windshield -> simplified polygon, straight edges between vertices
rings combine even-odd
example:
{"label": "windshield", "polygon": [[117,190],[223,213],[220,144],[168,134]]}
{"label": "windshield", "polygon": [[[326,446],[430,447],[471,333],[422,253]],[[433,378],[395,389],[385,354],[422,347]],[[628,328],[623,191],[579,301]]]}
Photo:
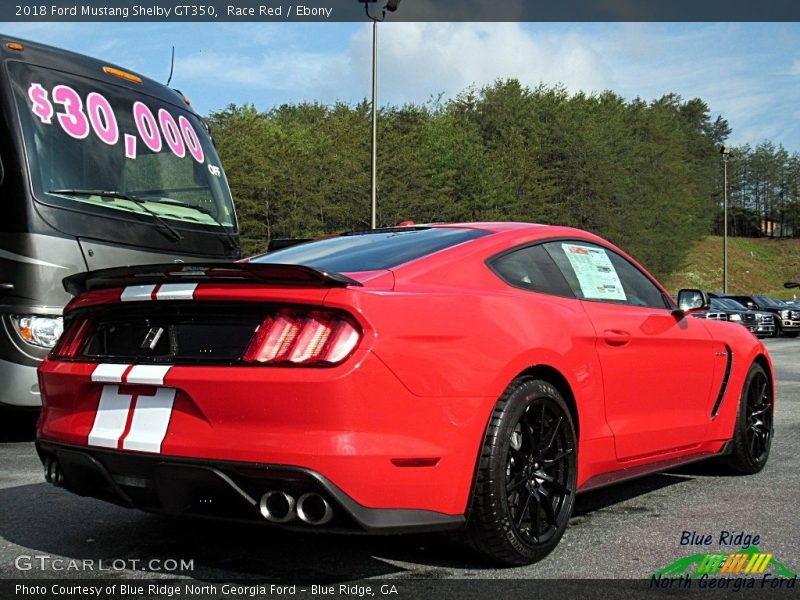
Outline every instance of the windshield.
{"label": "windshield", "polygon": [[780,307],[780,304],[771,298],[764,296],[753,296],[757,303],[761,306],[776,308]]}
{"label": "windshield", "polygon": [[488,234],[483,230],[443,227],[439,228],[411,229],[356,233],[302,244],[253,258],[251,262],[258,263],[272,263],[295,264],[340,272],[355,272],[388,269],[415,259]]}
{"label": "windshield", "polygon": [[[191,112],[148,95],[138,94],[125,87],[17,62],[10,62],[9,71],[18,108],[35,198],[44,203],[121,218],[137,213],[137,219],[159,217],[179,227],[194,224],[206,228],[233,230],[235,223],[231,197],[217,155],[201,121]],[[145,202],[135,202],[120,196],[135,196]],[[112,192],[117,196],[99,193]]]}
{"label": "windshield", "polygon": [[722,307],[734,310],[747,310],[746,307],[737,301],[729,298],[714,298]]}
{"label": "windshield", "polygon": [[716,298],[711,298],[709,303],[709,307],[714,310],[723,310],[728,308],[725,303],[720,300]]}

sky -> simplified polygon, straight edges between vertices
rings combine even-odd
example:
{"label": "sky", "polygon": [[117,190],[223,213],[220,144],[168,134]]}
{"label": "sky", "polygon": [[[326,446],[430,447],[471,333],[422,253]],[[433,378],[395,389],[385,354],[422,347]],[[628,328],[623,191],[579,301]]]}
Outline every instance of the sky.
{"label": "sky", "polygon": [[[800,153],[800,24],[698,23],[412,23],[387,21],[379,26],[379,105],[423,102],[441,96],[449,99],[471,85],[481,86],[502,78],[515,77],[530,86],[563,84],[570,92],[598,93],[609,89],[628,99],[652,100],[672,91],[687,99],[699,97],[708,103],[713,116],[723,115],[734,129],[728,143],[755,145],[767,139]],[[168,78],[171,47],[175,45],[175,69],[171,85],[188,95],[196,111],[205,114],[234,104],[253,103],[262,111],[284,102],[315,101],[330,104],[338,101],[357,102],[369,96],[371,83],[371,23],[0,23],[0,32],[73,50],[115,63],[162,82]]]}

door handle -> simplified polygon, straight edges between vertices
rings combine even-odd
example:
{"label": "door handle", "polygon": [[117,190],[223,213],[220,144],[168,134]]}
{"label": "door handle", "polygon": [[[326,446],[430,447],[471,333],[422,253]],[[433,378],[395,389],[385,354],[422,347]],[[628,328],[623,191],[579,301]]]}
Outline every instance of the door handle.
{"label": "door handle", "polygon": [[607,344],[613,346],[623,346],[630,342],[631,338],[631,334],[629,332],[621,330],[606,330],[604,333],[604,338]]}

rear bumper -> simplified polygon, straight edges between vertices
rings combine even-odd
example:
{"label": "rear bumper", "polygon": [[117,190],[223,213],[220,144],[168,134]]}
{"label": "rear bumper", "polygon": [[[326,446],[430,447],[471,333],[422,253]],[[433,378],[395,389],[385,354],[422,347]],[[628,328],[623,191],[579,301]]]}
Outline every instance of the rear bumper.
{"label": "rear bumper", "polygon": [[[378,358],[367,351],[338,367],[327,369],[173,366],[157,384],[132,384],[130,375],[117,384],[97,378],[98,364],[46,360],[39,371],[44,405],[38,433],[41,441],[81,448],[88,452],[111,450],[111,455],[153,456],[165,461],[197,461],[201,464],[228,463],[258,465],[283,465],[316,473],[363,507],[374,509],[422,510],[460,518],[466,510],[478,453],[494,400],[489,398],[425,398],[413,395]],[[143,398],[166,388],[175,397],[155,445],[145,448],[129,445]],[[121,433],[126,419],[118,420],[120,431],[99,442],[90,435],[96,424],[101,394],[109,393],[133,399],[123,409],[128,415],[127,433]]]}
{"label": "rear bumper", "polygon": [[333,506],[333,517],[330,522],[318,527],[303,523],[294,516],[281,527],[360,533],[405,533],[454,529],[464,526],[464,517],[423,510],[373,509],[360,505],[324,476],[311,470],[292,466],[167,458],[155,455],[98,450],[38,440],[37,450],[43,463],[61,471],[57,481],[51,481],[79,495],[95,497],[124,506],[161,513],[266,523],[259,509],[259,501],[268,491],[282,491],[296,498],[311,492],[322,495]]}

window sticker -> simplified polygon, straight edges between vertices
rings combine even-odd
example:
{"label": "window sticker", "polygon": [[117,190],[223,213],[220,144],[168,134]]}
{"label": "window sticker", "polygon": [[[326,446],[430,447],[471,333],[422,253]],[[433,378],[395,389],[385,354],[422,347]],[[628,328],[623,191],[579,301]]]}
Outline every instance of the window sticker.
{"label": "window sticker", "polygon": [[609,257],[604,249],[600,248],[567,243],[563,243],[562,247],[576,275],[584,298],[589,299],[626,301],[626,296],[618,275],[611,262]]}

